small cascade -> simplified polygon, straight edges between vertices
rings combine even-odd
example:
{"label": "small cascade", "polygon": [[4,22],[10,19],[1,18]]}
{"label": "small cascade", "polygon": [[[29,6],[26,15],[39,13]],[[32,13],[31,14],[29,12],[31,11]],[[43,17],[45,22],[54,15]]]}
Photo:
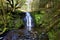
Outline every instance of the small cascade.
{"label": "small cascade", "polygon": [[29,12],[26,12],[26,18],[25,16],[26,20],[26,29],[29,31],[33,30],[32,29],[32,18]]}
{"label": "small cascade", "polygon": [[26,13],[25,18],[24,16],[25,28],[25,33],[24,31],[25,37],[26,37],[30,39],[31,35],[30,33],[31,33],[33,25],[35,25],[33,23],[33,19],[30,13],[28,12],[30,9],[30,4],[31,0],[26,0],[27,9],[28,11]]}
{"label": "small cascade", "polygon": [[32,18],[29,12],[28,12],[30,9],[30,4],[31,0],[26,0],[27,9],[28,11],[27,10],[25,18],[26,20],[26,29],[29,31],[33,30],[32,29]]}

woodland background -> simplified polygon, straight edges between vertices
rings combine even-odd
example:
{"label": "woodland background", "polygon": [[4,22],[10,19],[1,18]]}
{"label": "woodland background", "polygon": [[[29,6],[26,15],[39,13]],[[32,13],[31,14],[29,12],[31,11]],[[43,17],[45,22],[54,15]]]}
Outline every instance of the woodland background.
{"label": "woodland background", "polygon": [[[31,11],[30,12],[32,16],[34,19],[35,25],[34,29],[40,34],[42,32],[46,32],[48,34],[49,38],[49,40],[60,40],[60,0],[32,0],[34,1],[30,4],[31,6]],[[18,9],[21,9],[23,5],[24,5],[26,4],[24,4],[26,0],[0,0],[0,34],[2,34],[6,31],[15,29],[19,29],[23,24],[24,26],[24,24],[22,20],[24,16],[23,12],[24,14],[24,12]],[[24,7],[25,7],[26,6],[24,6]]]}

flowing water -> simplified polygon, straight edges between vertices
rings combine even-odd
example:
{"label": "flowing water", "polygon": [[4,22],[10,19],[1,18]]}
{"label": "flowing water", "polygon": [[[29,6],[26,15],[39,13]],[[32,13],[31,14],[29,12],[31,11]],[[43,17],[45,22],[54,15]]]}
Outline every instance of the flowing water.
{"label": "flowing water", "polygon": [[29,12],[26,12],[26,18],[25,16],[26,20],[26,29],[29,31],[33,30],[32,29],[32,18]]}
{"label": "flowing water", "polygon": [[33,23],[33,19],[30,13],[28,12],[30,10],[30,6],[31,0],[26,0],[27,9],[28,11],[26,13],[25,18],[24,16],[25,25],[25,29],[26,29],[24,33],[25,35],[25,37],[30,38],[30,33],[32,30],[32,28],[34,24]]}
{"label": "flowing water", "polygon": [[26,18],[25,16],[26,20],[26,29],[29,31],[33,30],[32,29],[32,18],[29,12],[27,12],[30,10],[30,6],[31,0],[26,0],[27,10],[28,10],[26,13]]}
{"label": "flowing water", "polygon": [[[28,11],[27,13],[26,11],[26,14],[24,18],[25,26],[25,33],[24,31],[25,37],[29,38],[30,38],[30,33],[32,31],[33,23],[33,19]],[[28,37],[28,36],[29,36],[29,37]]]}

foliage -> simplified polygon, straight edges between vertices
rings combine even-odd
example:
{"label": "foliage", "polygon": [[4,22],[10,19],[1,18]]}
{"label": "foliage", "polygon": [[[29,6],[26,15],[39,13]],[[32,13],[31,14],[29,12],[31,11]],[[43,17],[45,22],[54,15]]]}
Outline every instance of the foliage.
{"label": "foliage", "polygon": [[[18,11],[18,7],[20,9],[24,3],[24,4],[25,0],[0,0],[0,3],[1,5],[0,5],[0,25],[1,27],[0,27],[0,30],[1,32],[0,33],[3,34],[6,31],[6,28],[7,28],[7,30],[11,30],[11,29],[18,29],[21,26],[22,23],[22,20],[20,19],[20,15],[19,15],[21,13],[21,11]],[[18,15],[18,16],[17,16]],[[10,28],[10,29],[9,29]]]}
{"label": "foliage", "polygon": [[[60,30],[59,28],[60,28],[60,26],[58,26],[60,22],[60,8],[59,5],[60,3],[59,3],[60,2],[59,0],[56,1],[56,0],[50,0],[50,1],[49,0],[40,0],[40,1],[39,0],[37,2],[39,1],[39,3],[35,4],[32,5],[32,8],[34,8],[33,11],[34,11],[33,15],[34,14],[35,17],[36,23],[37,26],[36,26],[36,29],[40,34],[41,32],[46,32],[46,33],[49,33],[48,35],[49,35],[49,37],[51,37],[51,39],[50,40],[55,40],[55,38],[58,33],[57,31],[57,34],[55,34],[55,32],[53,31],[51,32],[51,30],[53,30],[55,28],[55,30],[58,29]],[[38,5],[38,9],[37,10],[35,10],[35,7],[37,8]],[[36,1],[32,1],[36,3]],[[37,11],[35,12],[35,11]],[[34,6],[33,6],[34,5]],[[41,15],[41,16],[40,16]],[[53,33],[52,32],[53,32]]]}

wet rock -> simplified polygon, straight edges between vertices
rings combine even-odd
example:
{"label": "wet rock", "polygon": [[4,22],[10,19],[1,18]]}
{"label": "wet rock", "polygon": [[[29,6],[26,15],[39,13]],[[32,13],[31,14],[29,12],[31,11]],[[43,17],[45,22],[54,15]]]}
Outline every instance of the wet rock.
{"label": "wet rock", "polygon": [[4,36],[3,40],[17,40],[18,36],[18,35],[19,34],[15,33],[14,29],[13,31],[8,32],[6,36]]}
{"label": "wet rock", "polygon": [[39,39],[40,40],[49,40],[48,35],[48,34],[43,32],[43,33],[40,34]]}
{"label": "wet rock", "polygon": [[[29,35],[25,35],[24,32],[26,31],[18,30],[19,31],[15,30],[17,31],[13,30],[15,31],[11,31],[8,33],[7,34],[4,38],[3,40],[38,40],[38,38],[37,33],[33,32],[28,32]],[[21,35],[21,33],[22,33],[22,34]]]}

